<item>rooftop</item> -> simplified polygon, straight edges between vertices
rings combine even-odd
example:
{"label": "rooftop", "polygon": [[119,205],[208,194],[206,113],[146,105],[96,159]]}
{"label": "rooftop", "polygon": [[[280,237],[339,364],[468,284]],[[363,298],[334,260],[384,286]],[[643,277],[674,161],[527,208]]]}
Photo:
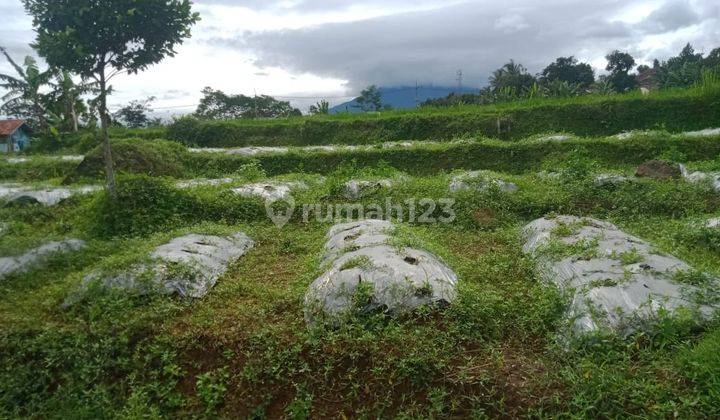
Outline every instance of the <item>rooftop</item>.
{"label": "rooftop", "polygon": [[0,137],[4,137],[12,135],[17,129],[26,124],[25,120],[13,119],[7,120],[0,120]]}

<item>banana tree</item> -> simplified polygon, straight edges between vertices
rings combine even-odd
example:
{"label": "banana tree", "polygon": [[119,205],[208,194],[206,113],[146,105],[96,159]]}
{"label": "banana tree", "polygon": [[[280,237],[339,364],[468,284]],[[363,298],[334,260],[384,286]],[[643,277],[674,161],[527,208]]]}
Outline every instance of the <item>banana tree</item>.
{"label": "banana tree", "polygon": [[56,114],[62,115],[63,122],[66,128],[70,128],[73,132],[78,132],[78,126],[79,114],[85,109],[85,105],[81,98],[83,94],[95,92],[97,89],[97,83],[87,82],[76,83],[69,72],[65,71],[60,71],[55,74],[55,79],[49,83],[52,88],[52,92],[49,95],[54,110]]}
{"label": "banana tree", "polygon": [[36,59],[30,56],[26,57],[23,64],[24,68],[19,65],[10,57],[5,48],[0,47],[0,51],[14,69],[18,75],[0,74],[0,87],[8,91],[0,99],[3,103],[0,107],[0,111],[10,114],[19,115],[29,115],[36,121],[41,128],[47,128],[47,110],[43,103],[44,96],[40,91],[49,81],[53,74],[51,70],[40,72]]}

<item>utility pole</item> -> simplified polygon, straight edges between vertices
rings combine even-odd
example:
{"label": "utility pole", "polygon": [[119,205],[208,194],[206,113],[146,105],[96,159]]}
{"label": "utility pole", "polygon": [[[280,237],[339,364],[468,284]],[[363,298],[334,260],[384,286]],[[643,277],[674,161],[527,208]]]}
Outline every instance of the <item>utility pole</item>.
{"label": "utility pole", "polygon": [[419,105],[419,101],[418,94],[419,87],[417,79],[415,83],[414,100],[416,105],[416,109]]}

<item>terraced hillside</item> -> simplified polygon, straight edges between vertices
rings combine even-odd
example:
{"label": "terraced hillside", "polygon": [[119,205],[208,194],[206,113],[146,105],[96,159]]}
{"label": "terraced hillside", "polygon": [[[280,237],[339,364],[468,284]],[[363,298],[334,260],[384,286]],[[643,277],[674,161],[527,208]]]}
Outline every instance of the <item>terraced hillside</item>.
{"label": "terraced hillside", "polygon": [[4,417],[337,417],[637,416],[694,418],[720,416],[720,326],[717,311],[720,306],[720,137],[717,99],[709,99],[707,113],[683,126],[671,109],[659,117],[638,98],[630,98],[648,125],[607,121],[607,132],[582,133],[572,127],[523,131],[513,140],[484,137],[475,132],[446,136],[369,137],[357,142],[227,141],[186,144],[150,138],[114,138],[115,161],[120,172],[117,204],[103,192],[100,153],[92,149],[82,160],[70,154],[31,155],[0,161],[0,254],[0,414]]}

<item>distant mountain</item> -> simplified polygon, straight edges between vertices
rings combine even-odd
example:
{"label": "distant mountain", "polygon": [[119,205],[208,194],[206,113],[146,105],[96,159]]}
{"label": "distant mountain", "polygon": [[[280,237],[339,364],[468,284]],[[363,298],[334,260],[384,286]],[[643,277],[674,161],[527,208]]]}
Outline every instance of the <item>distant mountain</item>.
{"label": "distant mountain", "polygon": [[[476,93],[478,89],[472,88],[466,88],[430,86],[422,86],[417,88],[413,87],[382,87],[378,88],[381,94],[382,101],[383,105],[388,104],[394,109],[408,109],[413,108],[429,99],[441,98],[446,97],[452,93]],[[330,109],[331,114],[346,112],[356,113],[361,112],[360,108],[356,107],[357,102],[354,100],[335,106]]]}

